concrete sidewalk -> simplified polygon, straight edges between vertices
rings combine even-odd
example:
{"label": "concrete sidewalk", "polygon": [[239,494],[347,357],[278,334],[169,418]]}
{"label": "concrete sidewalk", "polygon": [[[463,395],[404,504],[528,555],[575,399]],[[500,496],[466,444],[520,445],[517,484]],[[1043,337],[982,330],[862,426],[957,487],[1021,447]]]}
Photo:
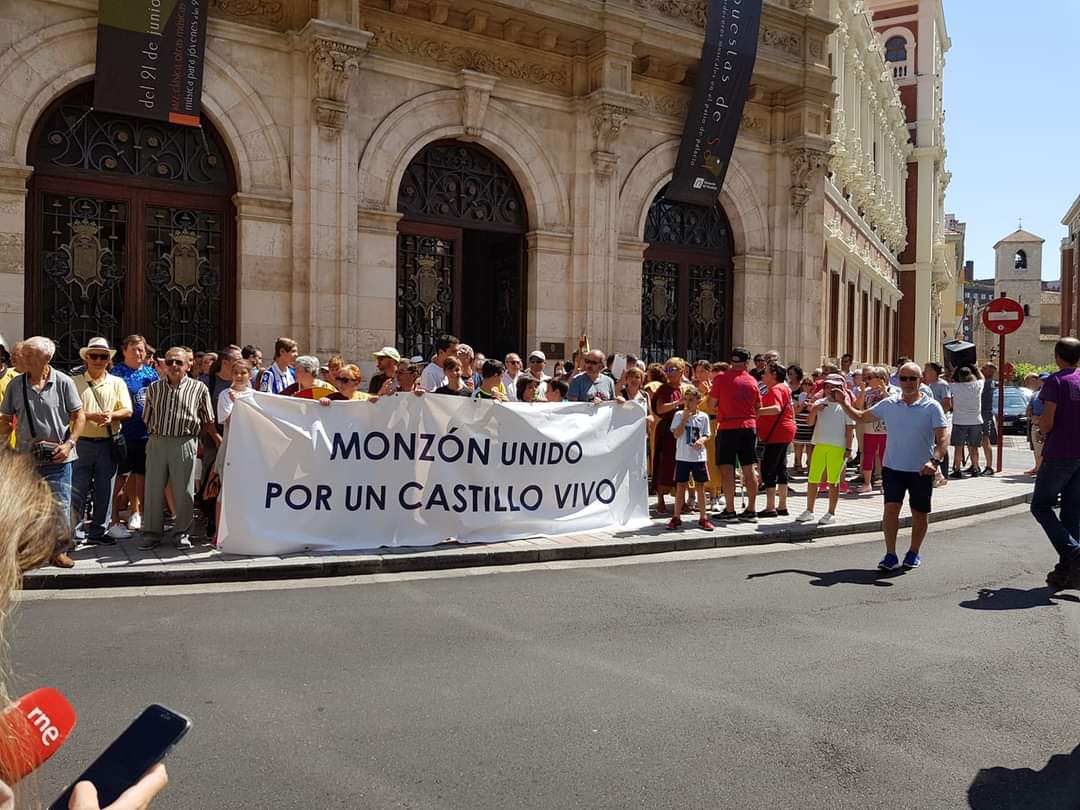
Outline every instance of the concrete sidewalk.
{"label": "concrete sidewalk", "polygon": [[[430,548],[387,548],[365,553],[294,554],[276,557],[252,557],[224,554],[193,537],[194,548],[182,551],[166,543],[154,551],[139,551],[137,537],[106,547],[89,547],[72,553],[75,569],[42,568],[27,575],[23,586],[29,589],[129,586],[292,579],[513,564],[658,553],[718,547],[812,540],[823,537],[870,532],[880,528],[882,503],[879,489],[870,493],[841,495],[836,523],[827,527],[797,524],[793,518],[804,509],[804,495],[789,497],[790,517],[759,521],[757,525],[744,523],[718,524],[712,533],[698,529],[696,519],[686,521],[680,531],[666,531],[667,517],[654,517],[652,525],[637,531],[613,530],[477,545],[445,544]],[[1022,473],[1032,465],[1032,456],[1019,439],[1010,438],[1001,475],[951,481],[934,492],[934,510],[930,520],[937,522],[1007,508],[1030,500],[1033,478]],[[798,479],[792,488],[803,494],[806,488],[805,480]],[[901,527],[910,526],[910,513],[905,505]],[[818,498],[817,515],[825,512],[825,498]]]}

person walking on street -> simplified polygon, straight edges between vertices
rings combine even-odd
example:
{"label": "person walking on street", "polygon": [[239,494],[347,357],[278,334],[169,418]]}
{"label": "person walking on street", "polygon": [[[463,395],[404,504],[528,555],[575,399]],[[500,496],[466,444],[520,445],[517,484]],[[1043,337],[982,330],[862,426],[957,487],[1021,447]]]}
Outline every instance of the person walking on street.
{"label": "person walking on street", "polygon": [[[73,465],[77,457],[77,445],[86,423],[82,402],[72,378],[49,365],[56,351],[54,341],[37,335],[19,344],[20,362],[26,372],[8,385],[0,406],[0,445],[7,440],[15,416],[16,451],[30,455],[43,479],[48,483],[70,527]],[[71,568],[75,564],[66,553],[70,542],[70,536],[55,548],[51,561],[56,567]]]}
{"label": "person walking on street", "polygon": [[175,347],[168,350],[165,359],[165,378],[147,386],[144,409],[144,419],[150,435],[147,447],[146,488],[143,527],[144,543],[139,547],[147,551],[161,544],[164,530],[164,490],[167,480],[171,485],[175,506],[174,537],[179,548],[191,548],[189,536],[193,520],[194,504],[195,462],[199,434],[214,430],[214,414],[209,391],[203,383],[185,376],[184,371],[189,359],[183,348]]}
{"label": "person walking on street", "polygon": [[[1058,562],[1045,580],[1053,588],[1080,588],[1080,367],[1080,339],[1063,337],[1055,346],[1055,359],[1059,371],[1045,380],[1039,395],[1044,405],[1038,426],[1044,438],[1042,463],[1037,474],[1030,509],[1058,553]],[[1054,513],[1054,506],[1060,496],[1060,517]]]}
{"label": "person walking on street", "polygon": [[[833,389],[832,398],[851,419],[864,422],[879,420],[884,422],[888,434],[883,467],[884,514],[883,525],[886,554],[877,567],[882,571],[892,571],[901,568],[911,570],[922,565],[921,548],[926,537],[935,476],[945,457],[948,445],[948,425],[941,403],[920,388],[923,372],[919,364],[908,362],[896,374],[901,393],[883,400],[866,410],[855,409],[839,389]],[[906,496],[912,515],[912,533],[910,547],[901,564],[896,552],[899,527],[899,515]]]}
{"label": "person walking on street", "polygon": [[116,540],[108,535],[115,478],[121,458],[113,437],[122,430],[119,423],[133,416],[133,409],[128,389],[123,380],[108,373],[108,367],[116,353],[105,338],[95,336],[78,352],[86,365],[86,370],[74,379],[86,417],[86,424],[77,446],[78,456],[73,469],[73,512],[77,524],[82,518],[87,498],[92,492],[93,514],[85,535],[87,542],[96,545],[114,545]]}

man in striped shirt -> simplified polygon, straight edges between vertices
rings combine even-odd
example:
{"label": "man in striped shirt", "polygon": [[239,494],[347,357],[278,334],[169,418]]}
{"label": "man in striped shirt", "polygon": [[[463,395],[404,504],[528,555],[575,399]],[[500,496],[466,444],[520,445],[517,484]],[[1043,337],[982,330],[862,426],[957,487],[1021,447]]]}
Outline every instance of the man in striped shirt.
{"label": "man in striped shirt", "polygon": [[176,509],[174,531],[176,543],[179,548],[191,548],[189,536],[193,520],[195,468],[198,435],[214,428],[214,415],[210,394],[205,384],[186,375],[191,359],[183,348],[175,347],[168,350],[164,362],[165,378],[151,384],[146,388],[143,418],[149,433],[146,454],[146,480],[143,525],[144,542],[139,548],[146,550],[155,548],[161,543],[164,530],[164,488],[167,480],[171,485]]}

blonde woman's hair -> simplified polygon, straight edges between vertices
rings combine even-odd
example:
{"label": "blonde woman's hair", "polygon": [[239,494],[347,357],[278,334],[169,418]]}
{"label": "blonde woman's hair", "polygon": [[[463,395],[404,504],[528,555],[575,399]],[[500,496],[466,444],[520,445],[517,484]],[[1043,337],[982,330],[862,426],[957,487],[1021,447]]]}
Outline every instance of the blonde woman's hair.
{"label": "blonde woman's hair", "polygon": [[663,365],[664,368],[675,367],[681,371],[685,371],[687,364],[683,358],[679,357],[670,357]]}

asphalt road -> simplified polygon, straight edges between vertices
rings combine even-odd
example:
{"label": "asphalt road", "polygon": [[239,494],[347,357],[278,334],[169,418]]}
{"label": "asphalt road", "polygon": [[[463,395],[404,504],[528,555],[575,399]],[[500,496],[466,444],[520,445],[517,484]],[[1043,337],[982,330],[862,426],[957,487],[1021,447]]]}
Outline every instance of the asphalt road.
{"label": "asphalt road", "polygon": [[45,684],[62,689],[80,710],[79,729],[43,771],[37,787],[48,801],[145,705],[158,701],[193,716],[193,731],[168,759],[173,782],[156,808],[491,808],[995,808],[1080,808],[1080,595],[1069,591],[1052,598],[1041,582],[1052,561],[1048,545],[1028,515],[1014,514],[964,526],[933,527],[923,570],[883,579],[871,570],[882,551],[867,544],[661,562],[652,559],[575,568],[226,593],[35,601],[22,604],[13,627],[14,694]]}

